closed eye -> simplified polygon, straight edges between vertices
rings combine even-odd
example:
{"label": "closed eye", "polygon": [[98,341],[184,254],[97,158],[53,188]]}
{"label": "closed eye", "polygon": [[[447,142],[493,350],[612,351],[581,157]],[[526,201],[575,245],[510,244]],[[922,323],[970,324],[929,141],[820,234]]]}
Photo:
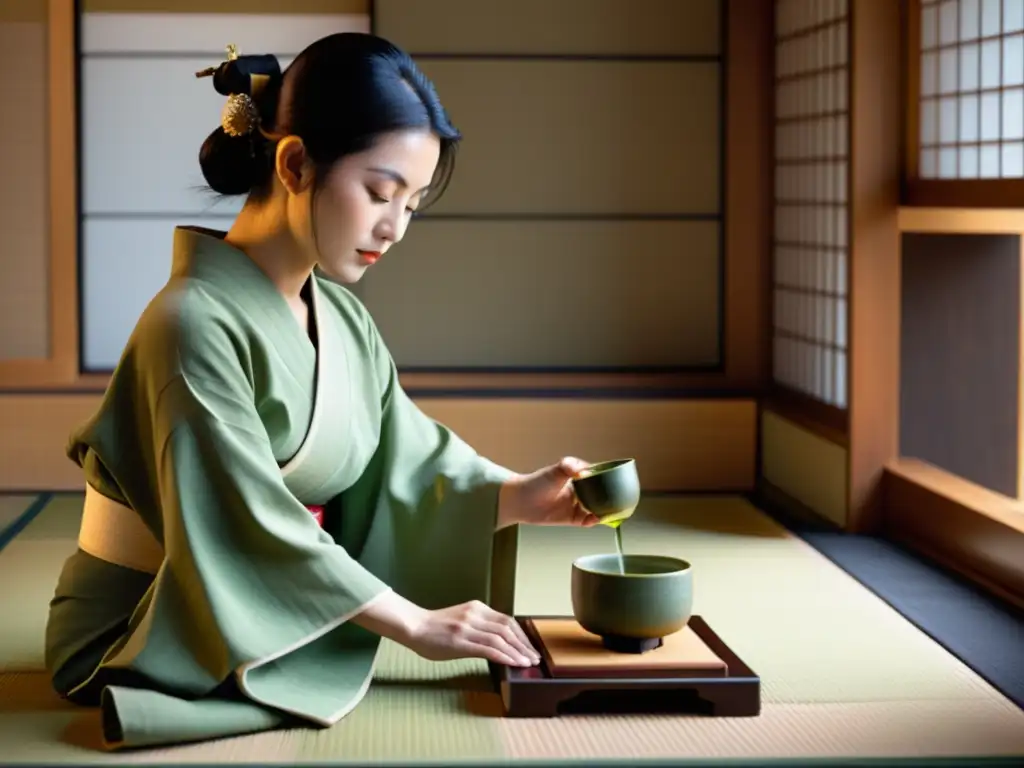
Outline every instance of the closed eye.
{"label": "closed eye", "polygon": [[[380,195],[370,188],[366,189],[372,201],[381,204],[386,204],[392,202],[387,198]],[[406,210],[410,215],[414,215],[416,212],[416,208],[407,206]]]}

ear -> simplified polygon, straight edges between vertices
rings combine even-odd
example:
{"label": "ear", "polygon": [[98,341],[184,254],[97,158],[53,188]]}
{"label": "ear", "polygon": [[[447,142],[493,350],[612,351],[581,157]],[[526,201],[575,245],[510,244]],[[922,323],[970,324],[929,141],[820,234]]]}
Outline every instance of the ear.
{"label": "ear", "polygon": [[280,140],[276,148],[275,165],[275,172],[287,191],[294,195],[300,194],[312,186],[314,179],[314,170],[313,165],[308,156],[301,138],[291,135]]}

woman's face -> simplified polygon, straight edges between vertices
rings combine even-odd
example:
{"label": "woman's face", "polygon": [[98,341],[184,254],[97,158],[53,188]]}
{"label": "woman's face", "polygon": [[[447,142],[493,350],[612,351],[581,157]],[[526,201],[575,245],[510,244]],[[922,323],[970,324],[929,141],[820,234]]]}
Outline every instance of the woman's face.
{"label": "woman's face", "polygon": [[404,235],[412,214],[420,204],[433,178],[440,157],[440,142],[434,134],[426,130],[408,130],[383,135],[369,150],[342,158],[332,169],[315,200],[316,214],[314,222],[320,269],[341,283],[354,283]]}

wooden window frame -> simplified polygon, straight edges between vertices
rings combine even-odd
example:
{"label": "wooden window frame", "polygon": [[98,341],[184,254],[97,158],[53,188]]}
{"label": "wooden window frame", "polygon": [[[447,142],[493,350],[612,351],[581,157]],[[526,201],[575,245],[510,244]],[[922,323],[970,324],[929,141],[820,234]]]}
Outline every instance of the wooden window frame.
{"label": "wooden window frame", "polygon": [[[897,449],[885,464],[880,485],[881,505],[884,511],[876,532],[911,548],[975,583],[1009,604],[1024,609],[1024,498],[1015,498],[997,493],[946,470],[911,456],[900,455]],[[1021,258],[1024,262],[1024,210],[982,210],[960,204],[959,209],[904,207],[897,212],[899,233],[961,234],[965,235],[1008,234],[1021,236],[1022,247]],[[1023,418],[1018,425],[1018,441],[1024,440],[1024,422]],[[1020,413],[1024,415],[1024,388],[1022,384]],[[1019,315],[1024,327],[1024,310],[1022,306]],[[1024,356],[1022,352],[1021,368],[1024,375]]]}
{"label": "wooden window frame", "polygon": [[901,185],[901,203],[905,206],[971,208],[1024,208],[1024,178],[948,179],[921,178],[919,141],[920,129],[920,112],[921,0],[901,0],[901,28],[904,44],[903,72],[901,79],[904,125],[902,141],[903,171]]}
{"label": "wooden window frame", "polygon": [[[905,545],[976,584],[1011,605],[1024,609],[1024,500],[1005,497],[930,464],[902,455],[895,446],[884,463],[878,493],[881,515],[872,531]],[[921,0],[902,0],[900,7],[902,44],[900,107],[902,111],[900,206],[897,231],[975,234],[1024,232],[1024,179],[920,179],[919,172]],[[899,323],[898,310],[888,323]]]}

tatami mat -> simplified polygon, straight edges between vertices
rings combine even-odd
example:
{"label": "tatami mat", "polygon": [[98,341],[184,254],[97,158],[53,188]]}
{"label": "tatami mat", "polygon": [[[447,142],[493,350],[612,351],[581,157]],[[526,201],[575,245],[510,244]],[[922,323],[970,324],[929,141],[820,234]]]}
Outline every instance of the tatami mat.
{"label": "tatami mat", "polygon": [[17,494],[2,494],[0,498],[0,550],[22,532],[25,527],[46,505],[51,498],[50,494],[35,495]]}
{"label": "tatami mat", "polygon": [[0,535],[25,512],[36,498],[36,495],[10,494],[2,494],[0,497]]}
{"label": "tatami mat", "polygon": [[831,531],[810,531],[794,526],[796,532],[816,549],[838,565],[957,657],[1024,710],[1024,612],[962,576],[943,567],[914,551],[879,537]]}
{"label": "tatami mat", "polygon": [[546,722],[507,720],[501,722],[508,756],[520,759],[658,759],[670,756],[681,759],[714,756],[721,759],[783,757],[791,758],[908,757],[950,754],[967,755],[1019,754],[1019,739],[1010,736],[1020,725],[1019,712],[1000,706],[973,707],[958,701],[908,701],[896,702],[844,704],[792,704],[768,706],[757,719],[711,719],[677,718],[669,725],[664,718],[587,718]]}
{"label": "tatami mat", "polygon": [[43,669],[43,637],[48,607],[62,562],[75,550],[78,522],[80,518],[81,496],[73,495],[53,497],[43,510],[0,551],[0,581],[6,588],[0,591],[0,620],[6,625],[0,640],[0,671],[29,670]]}
{"label": "tatami mat", "polygon": [[[40,665],[45,610],[62,557],[73,547],[80,497],[58,497],[0,553],[0,579],[9,587],[0,594],[0,615],[8,628],[0,640],[0,662],[8,672],[0,676],[0,736],[4,762],[95,763],[145,762],[356,763],[403,761],[501,763],[505,761],[700,758],[729,759],[1024,755],[1024,713],[909,622],[803,541],[742,500],[731,498],[647,499],[622,532],[627,551],[663,553],[688,558],[695,566],[696,608],[762,678],[763,711],[760,717],[729,719],[660,716],[570,717],[547,720],[504,719],[479,662],[426,663],[400,646],[384,644],[377,678],[363,704],[333,729],[277,732],[183,747],[113,755],[97,752],[98,715],[63,703],[49,689]],[[521,531],[516,598],[517,613],[569,613],[569,575],[574,556],[613,549],[612,533],[605,529],[575,530],[536,528]]]}

